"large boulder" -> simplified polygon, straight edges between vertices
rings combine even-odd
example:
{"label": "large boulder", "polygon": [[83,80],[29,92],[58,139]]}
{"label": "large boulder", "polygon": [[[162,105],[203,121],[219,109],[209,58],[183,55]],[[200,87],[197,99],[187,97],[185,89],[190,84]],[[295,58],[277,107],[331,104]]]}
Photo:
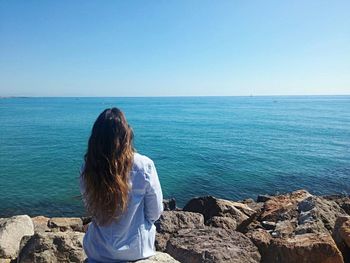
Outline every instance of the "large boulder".
{"label": "large boulder", "polygon": [[206,196],[204,197],[199,197],[191,199],[184,207],[182,210],[192,212],[199,213],[203,214],[205,221],[208,225],[211,218],[215,216],[226,217],[230,217],[236,221],[236,226],[240,225],[243,222],[247,220],[251,216],[256,212],[246,204],[241,203],[217,198],[210,196]]}
{"label": "large boulder", "polygon": [[[308,233],[325,233],[332,234],[336,219],[340,215],[345,214],[344,210],[335,202],[321,197],[314,196],[304,190],[299,190],[289,194],[274,196],[266,201],[257,220],[260,223],[256,224],[267,230],[271,230],[272,237],[291,237]],[[247,232],[252,228],[248,228]]]}
{"label": "large boulder", "polygon": [[71,218],[57,217],[53,217],[55,218],[51,218],[48,222],[48,227],[52,229],[54,231],[69,231],[67,230],[74,231],[79,231],[83,232],[83,222],[81,218],[69,217]]}
{"label": "large boulder", "polygon": [[21,239],[25,236],[30,236],[34,234],[34,228],[33,223],[30,217],[26,215],[21,215],[8,218],[0,218],[0,258],[5,259],[14,259],[17,257],[20,245]]}
{"label": "large boulder", "polygon": [[189,212],[179,211],[164,211],[159,219],[155,223],[156,228],[157,232],[155,245],[157,250],[161,251],[165,251],[166,244],[170,237],[175,233],[181,229],[194,228],[204,228],[204,218],[202,214]]}
{"label": "large boulder", "polygon": [[251,263],[256,262],[260,262],[260,255],[256,246],[245,236],[242,233],[234,231],[229,231],[219,228],[207,227],[203,229],[187,229],[181,230],[175,235],[171,237],[167,243],[166,252],[181,262],[186,263],[195,263],[204,262],[208,263],[213,262],[217,263],[224,262]]}
{"label": "large boulder", "polygon": [[180,262],[176,260],[172,257],[169,254],[160,252],[156,252],[156,254],[155,255],[150,257],[146,259],[135,261],[138,263],[180,263]]}
{"label": "large boulder", "polygon": [[27,239],[22,240],[23,244],[21,244],[22,248],[18,258],[18,263],[49,263],[72,262],[83,262],[86,258],[82,245],[84,233],[78,232],[66,231],[68,232],[45,232],[37,233],[26,240]]}
{"label": "large boulder", "polygon": [[261,262],[266,263],[344,263],[343,258],[335,243],[329,234],[316,234],[312,233],[300,235],[290,238],[273,238],[266,230],[258,229],[247,234],[259,249],[261,256]]}

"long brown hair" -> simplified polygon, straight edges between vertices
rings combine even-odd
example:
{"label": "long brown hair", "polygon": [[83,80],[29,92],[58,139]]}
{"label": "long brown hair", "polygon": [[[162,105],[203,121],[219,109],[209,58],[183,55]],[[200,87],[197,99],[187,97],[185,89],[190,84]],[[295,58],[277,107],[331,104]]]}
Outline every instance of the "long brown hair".
{"label": "long brown hair", "polygon": [[89,138],[87,151],[85,155],[85,167],[82,173],[85,190],[83,195],[88,213],[94,217],[98,224],[103,225],[109,224],[112,220],[125,211],[127,207],[129,190],[129,174],[132,169],[134,148],[133,145],[133,132],[131,128],[128,124],[123,112],[116,108],[111,108],[103,111],[98,117],[93,126],[90,138]]}

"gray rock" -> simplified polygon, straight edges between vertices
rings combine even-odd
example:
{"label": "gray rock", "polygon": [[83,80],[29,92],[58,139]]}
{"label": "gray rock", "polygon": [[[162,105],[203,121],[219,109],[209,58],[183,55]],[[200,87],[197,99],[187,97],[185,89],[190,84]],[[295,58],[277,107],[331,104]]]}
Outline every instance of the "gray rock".
{"label": "gray rock", "polygon": [[13,259],[17,257],[20,245],[21,239],[25,236],[30,236],[34,234],[34,228],[33,223],[30,217],[26,215],[21,215],[8,218],[0,218],[0,258],[5,259]]}
{"label": "gray rock", "polygon": [[72,262],[82,262],[87,258],[83,250],[82,243],[84,233],[78,232],[66,231],[68,232],[45,232],[37,233],[28,239],[21,242],[26,243],[22,245],[22,248],[18,258],[18,263],[49,263]]}
{"label": "gray rock", "polygon": [[301,212],[306,212],[312,210],[314,207],[315,209],[315,198],[312,196],[308,196],[308,197],[298,203],[298,210],[301,214]]}
{"label": "gray rock", "polygon": [[150,257],[146,259],[135,261],[138,263],[180,263],[180,262],[176,260],[172,257],[169,254],[160,252],[156,252],[156,254],[155,255]]}
{"label": "gray rock", "polygon": [[35,216],[37,217],[33,217],[32,219],[34,226],[34,231],[35,233],[40,232],[50,232],[51,230],[48,226],[48,224],[49,218],[42,216]]}
{"label": "gray rock", "polygon": [[208,227],[204,229],[193,229],[181,230],[168,241],[166,249],[166,252],[181,262],[186,263],[195,263],[204,262],[208,263],[213,262],[217,263],[226,262],[249,263],[260,262],[260,255],[256,246],[245,236],[241,233],[234,231],[229,231],[219,228]]}
{"label": "gray rock", "polygon": [[202,214],[189,212],[179,211],[164,211],[159,219],[155,223],[156,229],[157,231],[155,245],[157,250],[164,251],[166,247],[166,244],[169,239],[171,235],[175,233],[181,229],[194,228],[204,228],[204,218]]}

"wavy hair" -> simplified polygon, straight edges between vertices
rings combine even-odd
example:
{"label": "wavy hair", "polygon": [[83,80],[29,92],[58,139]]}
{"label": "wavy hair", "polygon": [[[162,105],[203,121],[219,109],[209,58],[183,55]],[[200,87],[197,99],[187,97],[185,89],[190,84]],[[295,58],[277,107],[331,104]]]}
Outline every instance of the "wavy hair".
{"label": "wavy hair", "polygon": [[129,174],[132,168],[134,151],[133,142],[133,132],[131,128],[128,124],[124,114],[117,108],[111,108],[103,111],[98,117],[93,126],[91,134],[88,143],[88,148],[84,158],[85,160],[85,167],[82,174],[85,190],[83,194],[85,201],[87,212],[101,225],[106,225],[126,210],[128,202],[128,196],[130,188],[129,183]]}

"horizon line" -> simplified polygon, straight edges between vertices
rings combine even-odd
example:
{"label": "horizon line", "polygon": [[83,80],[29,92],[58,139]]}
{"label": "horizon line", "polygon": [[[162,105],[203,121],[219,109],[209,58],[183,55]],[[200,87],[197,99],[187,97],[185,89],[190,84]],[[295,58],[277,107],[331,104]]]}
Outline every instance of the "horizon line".
{"label": "horizon line", "polygon": [[328,96],[338,97],[343,96],[350,96],[350,92],[349,94],[297,94],[289,95],[285,94],[261,95],[253,95],[255,94],[247,95],[173,95],[139,96],[83,96],[85,95],[79,96],[70,96],[72,95],[64,96],[25,96],[21,95],[15,96],[1,96],[0,94],[0,99],[13,98],[182,98],[186,97],[190,98],[199,97],[305,97]]}

